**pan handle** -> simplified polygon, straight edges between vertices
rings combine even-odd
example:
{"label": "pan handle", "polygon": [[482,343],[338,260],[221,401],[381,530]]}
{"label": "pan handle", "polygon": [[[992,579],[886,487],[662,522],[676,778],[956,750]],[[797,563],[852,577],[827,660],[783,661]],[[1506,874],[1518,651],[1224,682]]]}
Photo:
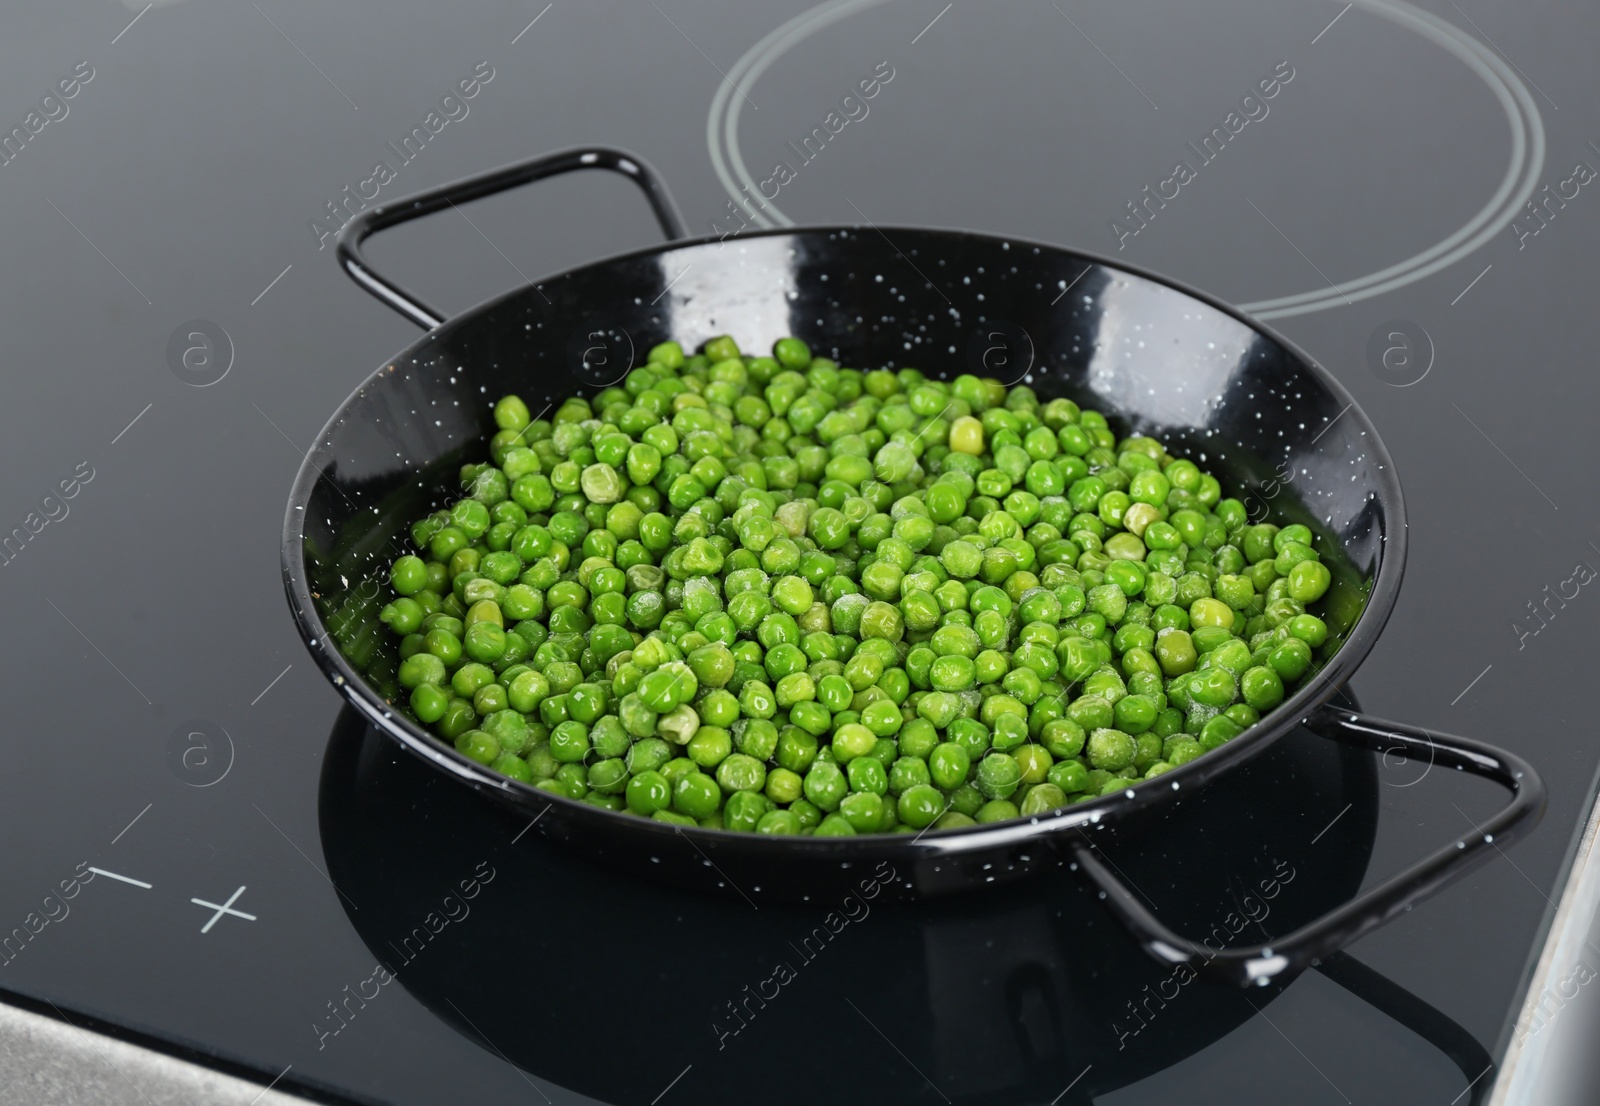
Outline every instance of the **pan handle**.
{"label": "pan handle", "polygon": [[1208,981],[1244,986],[1266,985],[1282,974],[1290,978],[1382,925],[1491,856],[1493,850],[1531,828],[1545,812],[1546,794],[1542,780],[1526,761],[1511,753],[1465,738],[1432,733],[1410,725],[1394,723],[1326,705],[1305,721],[1318,736],[1387,754],[1392,752],[1469,772],[1497,782],[1513,793],[1510,801],[1482,825],[1377,886],[1297,930],[1259,946],[1215,949],[1173,933],[1117,878],[1086,837],[1070,845],[1071,866],[1101,893],[1102,900],[1152,957],[1170,965],[1186,965]]}
{"label": "pan handle", "polygon": [[377,274],[365,257],[360,247],[367,237],[385,228],[543,178],[584,169],[606,169],[631,179],[644,193],[667,239],[674,240],[688,236],[680,214],[661,179],[643,160],[630,153],[610,147],[588,146],[543,155],[453,182],[360,213],[343,226],[337,240],[337,257],[349,276],[373,296],[425,330],[440,326],[446,318],[387,278]]}

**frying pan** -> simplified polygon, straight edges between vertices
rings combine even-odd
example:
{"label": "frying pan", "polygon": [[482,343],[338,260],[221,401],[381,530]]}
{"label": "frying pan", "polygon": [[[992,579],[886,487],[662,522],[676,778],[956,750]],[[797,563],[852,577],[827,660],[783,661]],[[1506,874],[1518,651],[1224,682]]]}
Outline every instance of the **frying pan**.
{"label": "frying pan", "polygon": [[[380,730],[449,776],[526,812],[542,833],[602,862],[643,876],[755,900],[837,899],[885,864],[897,877],[882,893],[895,900],[945,894],[1022,878],[1066,861],[1154,958],[1221,982],[1264,985],[1302,970],[1399,914],[1537,823],[1546,803],[1543,782],[1522,758],[1479,742],[1375,718],[1328,704],[1371,650],[1395,603],[1407,538],[1400,484],[1374,426],[1334,378],[1290,343],[1217,300],[1165,278],[1060,247],[968,231],[905,227],[829,226],[689,239],[666,188],[640,158],[613,148],[587,147],[534,158],[360,213],[340,233],[338,258],[356,283],[428,332],[374,371],[333,414],[297,473],[286,513],[281,562],[290,608],[313,657],[344,697]],[[973,370],[1101,409],[1119,433],[1150,434],[1211,471],[1261,518],[1310,526],[1334,576],[1323,613],[1331,631],[1301,689],[1262,721],[1222,747],[1153,781],[1033,818],[947,831],[837,839],[785,838],[672,826],[562,798],[498,776],[438,741],[378,692],[394,671],[377,619],[389,562],[403,550],[408,522],[450,501],[459,464],[485,456],[494,398],[518,392],[533,409],[616,382],[642,349],[672,337],[690,348],[722,332],[758,349],[791,332],[845,365],[915,366],[940,377]],[[1171,804],[1271,746],[1300,723],[1324,738],[1483,776],[1510,791],[1509,801],[1479,827],[1378,885],[1263,945],[1217,949],[1175,933],[1127,888],[1094,840],[1112,827],[1132,833]],[[369,266],[360,247],[373,232],[538,179],[591,168],[621,174],[642,189],[669,243],[578,267],[502,295],[448,320]]]}

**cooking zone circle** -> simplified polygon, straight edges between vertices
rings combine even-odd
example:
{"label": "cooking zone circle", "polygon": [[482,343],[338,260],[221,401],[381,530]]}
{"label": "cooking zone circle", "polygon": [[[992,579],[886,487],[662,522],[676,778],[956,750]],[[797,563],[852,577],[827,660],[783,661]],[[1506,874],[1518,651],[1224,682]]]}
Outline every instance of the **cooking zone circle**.
{"label": "cooking zone circle", "polygon": [[[1536,102],[1515,71],[1483,43],[1445,20],[1401,0],[1354,0],[1354,5],[1445,49],[1486,85],[1504,113],[1509,132],[1509,157],[1503,176],[1486,202],[1468,221],[1442,239],[1410,257],[1368,274],[1338,281],[1335,286],[1241,304],[1240,309],[1261,319],[1288,317],[1339,307],[1394,291],[1439,272],[1478,250],[1511,223],[1536,189],[1545,154],[1545,133]],[[731,67],[712,99],[705,129],[711,164],[725,190],[753,224],[770,228],[796,225],[775,202],[753,205],[748,197],[761,195],[757,177],[746,166],[739,138],[740,120],[754,86],[773,64],[804,41],[834,23],[882,4],[887,0],[829,0],[793,18],[763,37]]]}

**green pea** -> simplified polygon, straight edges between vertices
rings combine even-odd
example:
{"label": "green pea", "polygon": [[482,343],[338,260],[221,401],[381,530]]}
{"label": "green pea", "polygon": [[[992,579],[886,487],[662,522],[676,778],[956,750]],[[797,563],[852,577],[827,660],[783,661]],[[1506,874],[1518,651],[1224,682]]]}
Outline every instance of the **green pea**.
{"label": "green pea", "polygon": [[856,832],[849,820],[840,814],[828,814],[823,818],[814,831],[815,836],[821,837],[842,836],[854,836]]}
{"label": "green pea", "polygon": [[1268,655],[1268,665],[1284,680],[1295,680],[1305,673],[1311,662],[1312,652],[1308,643],[1298,638],[1292,638],[1275,647]]}
{"label": "green pea", "polygon": [[551,754],[561,764],[574,764],[582,761],[589,753],[591,748],[587,728],[581,723],[569,720],[560,723],[552,729],[548,742]]}
{"label": "green pea", "polygon": [[1233,720],[1224,715],[1217,715],[1208,720],[1202,727],[1199,738],[1200,745],[1207,750],[1215,749],[1238,735],[1243,728]]}
{"label": "green pea", "polygon": [[1328,631],[1325,623],[1314,615],[1300,614],[1289,621],[1288,628],[1290,635],[1304,642],[1313,649],[1320,647],[1326,640]]}
{"label": "green pea", "polygon": [[1245,672],[1240,681],[1240,689],[1245,702],[1251,707],[1257,710],[1269,710],[1277,705],[1284,699],[1285,691],[1281,677],[1273,668],[1266,666],[1255,666]]}
{"label": "green pea", "polygon": [[1086,746],[1086,754],[1091,765],[1096,768],[1114,772],[1132,765],[1137,749],[1133,736],[1119,730],[1108,728],[1095,729],[1089,736]]}
{"label": "green pea", "polygon": [[1219,709],[1231,704],[1237,693],[1237,685],[1233,674],[1225,668],[1218,666],[1198,671],[1189,682],[1188,689],[1190,695],[1196,702]]}
{"label": "green pea", "polygon": [[396,559],[392,567],[390,576],[391,584],[399,595],[407,597],[415,595],[426,587],[428,582],[428,574],[426,565],[421,558],[413,555],[405,555]]}
{"label": "green pea", "polygon": [[492,765],[500,755],[499,747],[493,738],[482,730],[470,729],[459,735],[455,740],[454,744],[457,751],[480,764]]}
{"label": "green pea", "polygon": [[1048,780],[1066,795],[1084,791],[1088,785],[1089,770],[1078,760],[1062,760],[1052,765],[1047,774]]}
{"label": "green pea", "polygon": [[974,816],[976,822],[980,824],[986,824],[1011,820],[1021,816],[1017,805],[1005,799],[993,799],[983,804]]}
{"label": "green pea", "polygon": [[676,811],[689,817],[697,819],[709,817],[719,809],[722,801],[721,789],[714,778],[703,773],[697,772],[681,776],[673,786],[672,804]]}
{"label": "green pea", "polygon": [[[731,735],[720,727],[696,726],[685,743],[688,758],[703,769],[715,768],[731,755],[733,746]],[[686,710],[690,708],[684,707],[679,709]]]}
{"label": "green pea", "polygon": [[792,810],[776,809],[768,811],[760,817],[755,826],[755,833],[770,835],[792,836],[798,834],[802,828],[799,818]]}
{"label": "green pea", "polygon": [[1020,785],[1023,769],[1013,757],[1003,752],[990,752],[978,763],[975,782],[979,790],[989,799],[1008,799]]}
{"label": "green pea", "polygon": [[880,794],[869,792],[851,792],[840,802],[838,814],[858,833],[876,831],[883,820],[884,810],[884,801]]}
{"label": "green pea", "polygon": [[1117,701],[1114,707],[1114,718],[1117,729],[1132,735],[1139,735],[1150,729],[1155,723],[1159,710],[1156,700],[1142,695],[1129,695]]}
{"label": "green pea", "polygon": [[1288,573],[1288,590],[1291,597],[1301,602],[1311,602],[1321,598],[1326,592],[1331,582],[1331,575],[1327,567],[1317,561],[1309,560],[1302,560],[1292,565]]}
{"label": "green pea", "polygon": [[1052,783],[1047,782],[1037,784],[1029,789],[1020,806],[1018,811],[1019,817],[1034,817],[1066,805],[1066,794],[1060,787]]}
{"label": "green pea", "polygon": [[948,808],[944,796],[930,784],[919,783],[911,786],[901,793],[897,801],[896,812],[900,821],[911,828],[920,830],[932,824]]}
{"label": "green pea", "polygon": [[934,784],[946,791],[951,791],[966,782],[971,764],[970,754],[964,746],[950,741],[935,747],[928,759],[929,771]]}
{"label": "green pea", "polygon": [[529,409],[521,399],[514,395],[507,395],[494,404],[493,415],[496,425],[502,430],[521,431],[528,427],[531,421]]}
{"label": "green pea", "polygon": [[732,753],[724,758],[717,766],[716,779],[720,786],[727,792],[759,792],[766,783],[766,769],[760,760],[742,753]]}
{"label": "green pea", "polygon": [[627,783],[625,792],[628,809],[637,814],[648,816],[656,812],[669,809],[672,801],[672,788],[664,776],[653,770],[647,770],[633,776]]}
{"label": "green pea", "polygon": [[413,712],[420,721],[430,724],[439,721],[443,716],[450,702],[450,696],[435,683],[422,683],[413,690],[409,701]]}
{"label": "green pea", "polygon": [[848,791],[848,784],[844,773],[837,764],[830,761],[816,760],[805,774],[803,787],[805,798],[822,811],[829,812],[836,810]]}

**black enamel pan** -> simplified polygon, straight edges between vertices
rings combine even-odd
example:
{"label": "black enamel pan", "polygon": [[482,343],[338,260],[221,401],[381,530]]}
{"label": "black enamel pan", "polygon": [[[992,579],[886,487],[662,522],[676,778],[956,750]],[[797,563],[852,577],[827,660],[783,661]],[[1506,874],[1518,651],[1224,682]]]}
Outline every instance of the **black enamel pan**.
{"label": "black enamel pan", "polygon": [[[1343,388],[1299,349],[1219,301],[1166,279],[1060,247],[956,230],[866,226],[815,227],[690,240],[666,190],[640,159],[613,149],[589,148],[548,155],[362,212],[340,234],[339,258],[355,281],[428,332],[374,371],[334,413],[299,471],[287,509],[281,558],[290,607],[312,654],[343,696],[383,732],[445,774],[526,812],[542,833],[615,868],[729,895],[790,900],[838,897],[885,864],[898,875],[888,894],[904,899],[974,889],[1067,864],[1092,885],[1151,955],[1219,981],[1262,984],[1298,972],[1404,911],[1535,823],[1544,810],[1544,785],[1522,758],[1481,743],[1339,709],[1329,702],[1371,650],[1397,599],[1407,536],[1400,484],[1374,426]],[[1275,712],[1221,748],[1166,775],[1044,816],[958,830],[838,839],[780,838],[667,825],[569,800],[497,776],[433,737],[377,691],[393,668],[376,620],[390,560],[404,550],[409,522],[452,499],[457,466],[486,456],[493,399],[516,391],[533,409],[616,382],[640,350],[671,337],[690,347],[724,332],[754,350],[792,332],[847,366],[912,366],[943,378],[972,370],[1103,410],[1119,433],[1149,433],[1212,472],[1259,517],[1311,526],[1334,577],[1324,611],[1331,632],[1303,686]],[[1479,829],[1265,946],[1213,950],[1171,931],[1120,881],[1094,842],[1100,829],[1133,832],[1184,796],[1275,744],[1301,722],[1324,738],[1472,772],[1506,787],[1511,800]],[[360,248],[372,232],[524,183],[585,168],[622,173],[642,189],[670,242],[559,273],[446,319],[371,269]]]}

